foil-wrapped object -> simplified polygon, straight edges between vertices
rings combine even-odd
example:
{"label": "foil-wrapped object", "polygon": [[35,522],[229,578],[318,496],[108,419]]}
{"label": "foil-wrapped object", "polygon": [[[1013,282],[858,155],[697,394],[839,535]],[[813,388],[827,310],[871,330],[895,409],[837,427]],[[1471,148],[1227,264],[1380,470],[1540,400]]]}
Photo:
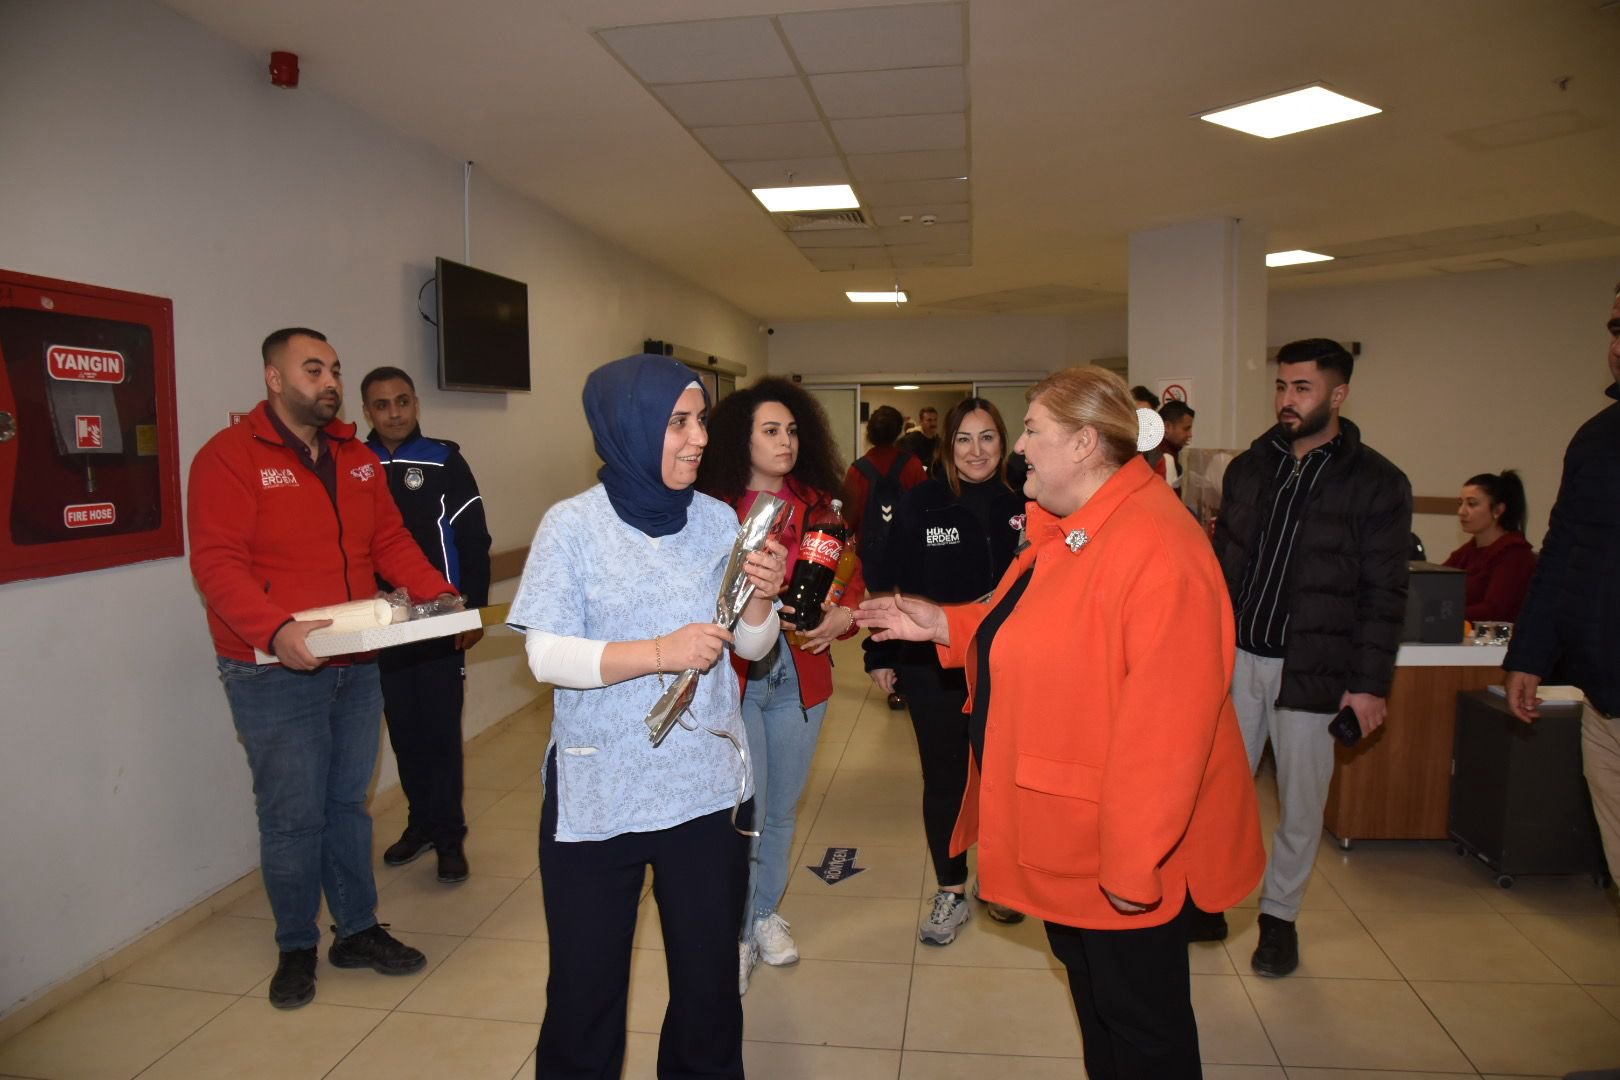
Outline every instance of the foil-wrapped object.
{"label": "foil-wrapped object", "polygon": [[[786,502],[772,495],[761,492],[742,520],[739,532],[724,570],[716,603],[715,624],[732,629],[755,591],[744,570],[745,560],[749,554],[763,550],[768,539],[777,534],[786,526],[791,509]],[[701,671],[688,669],[676,677],[645,718],[652,744],[658,746],[690,706]]]}

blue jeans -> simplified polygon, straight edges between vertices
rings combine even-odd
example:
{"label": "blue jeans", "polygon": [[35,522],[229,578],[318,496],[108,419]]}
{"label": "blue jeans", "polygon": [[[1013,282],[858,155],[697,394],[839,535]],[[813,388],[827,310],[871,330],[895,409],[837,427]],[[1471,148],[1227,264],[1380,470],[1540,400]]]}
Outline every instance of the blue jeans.
{"label": "blue jeans", "polygon": [[754,805],[758,808],[761,834],[751,844],[749,885],[744,910],[744,937],[750,933],[754,922],[775,912],[787,885],[792,840],[796,823],[797,805],[805,787],[828,702],[805,709],[802,705],[797,674],[784,636],[770,655],[752,665],[741,706],[755,783]]}
{"label": "blue jeans", "polygon": [[378,752],[382,702],[376,663],[330,666],[306,673],[218,657],[219,672],[252,775],[259,828],[263,880],[276,923],[276,943],[283,952],[316,947],[322,938],[316,921],[323,887],[340,938],[375,926],[377,893],[371,863],[372,824],[366,806],[367,789]]}

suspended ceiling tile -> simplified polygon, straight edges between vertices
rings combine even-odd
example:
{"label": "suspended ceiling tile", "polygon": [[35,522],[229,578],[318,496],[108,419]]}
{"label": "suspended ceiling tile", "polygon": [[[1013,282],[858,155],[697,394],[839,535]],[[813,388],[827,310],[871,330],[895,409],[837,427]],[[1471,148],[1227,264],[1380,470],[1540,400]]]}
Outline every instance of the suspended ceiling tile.
{"label": "suspended ceiling tile", "polygon": [[893,266],[897,269],[919,269],[949,267],[969,267],[973,265],[971,254],[964,253],[949,255],[894,255]]}
{"label": "suspended ceiling tile", "polygon": [[808,186],[850,183],[841,159],[833,157],[783,159],[729,163],[724,168],[746,187],[776,187],[793,185]]}
{"label": "suspended ceiling tile", "polygon": [[692,133],[719,161],[772,160],[786,158],[831,156],[836,154],[836,149],[822,124],[817,122],[698,128]]}
{"label": "suspended ceiling tile", "polygon": [[846,154],[868,154],[913,151],[957,150],[967,147],[967,131],[965,113],[952,113],[926,116],[901,116],[832,120],[831,125],[835,139]]}
{"label": "suspended ceiling tile", "polygon": [[884,242],[877,230],[857,228],[793,231],[788,232],[789,239],[806,252],[817,249],[860,248],[884,247]]}
{"label": "suspended ceiling tile", "polygon": [[781,15],[778,21],[803,69],[811,73],[856,71],[963,64],[965,57],[964,35],[965,5],[956,3],[828,11]]}
{"label": "suspended ceiling tile", "polygon": [[968,156],[966,150],[932,150],[881,154],[848,154],[850,167],[856,178],[862,182],[879,183],[893,181],[947,179],[966,176],[968,166]]}
{"label": "suspended ceiling tile", "polygon": [[888,249],[892,257],[897,258],[903,256],[912,257],[941,256],[971,252],[971,243],[965,240],[950,240],[952,241],[927,242],[903,245],[889,245]]}
{"label": "suspended ceiling tile", "polygon": [[763,78],[795,75],[794,65],[769,18],[755,17],[621,27],[599,31],[598,36],[640,80],[649,84],[713,82],[718,80]]}
{"label": "suspended ceiling tile", "polygon": [[913,225],[925,214],[933,214],[940,224],[964,222],[970,219],[970,208],[967,203],[955,204],[904,204],[871,208],[868,215],[876,226],[885,228],[904,225],[898,218],[910,215]]}
{"label": "suspended ceiling tile", "polygon": [[950,243],[965,249],[971,242],[971,226],[966,223],[937,224],[932,226],[921,225],[915,221],[911,224],[877,229],[884,242],[893,245],[928,244],[934,245]]}
{"label": "suspended ceiling tile", "polygon": [[889,256],[884,248],[847,248],[843,249],[818,249],[804,252],[807,259],[819,270],[888,269],[890,265]]}
{"label": "suspended ceiling tile", "polygon": [[860,183],[856,193],[861,196],[863,206],[879,207],[912,204],[959,204],[969,202],[970,184],[965,181],[937,179],[886,183]]}
{"label": "suspended ceiling tile", "polygon": [[809,80],[824,114],[831,118],[853,118],[921,114],[937,114],[961,112],[966,109],[968,100],[964,68],[957,66],[814,75]]}
{"label": "suspended ceiling tile", "polygon": [[801,79],[796,78],[754,79],[654,86],[650,89],[680,121],[689,128],[810,121],[818,119],[815,104]]}

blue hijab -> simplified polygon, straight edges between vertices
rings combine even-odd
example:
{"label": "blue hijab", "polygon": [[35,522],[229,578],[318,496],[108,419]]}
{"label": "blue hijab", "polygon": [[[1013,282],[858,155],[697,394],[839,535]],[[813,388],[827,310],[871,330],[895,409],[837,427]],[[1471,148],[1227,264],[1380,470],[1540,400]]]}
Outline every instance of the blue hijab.
{"label": "blue hijab", "polygon": [[[605,364],[588,375],[582,398],[597,453],[604,463],[598,474],[615,512],[626,523],[655,538],[681,531],[695,489],[671,490],[662,479],[664,439],[675,404],[689,385],[702,383],[690,369],[666,356],[639,354]],[[707,388],[703,388],[705,407],[709,404]]]}

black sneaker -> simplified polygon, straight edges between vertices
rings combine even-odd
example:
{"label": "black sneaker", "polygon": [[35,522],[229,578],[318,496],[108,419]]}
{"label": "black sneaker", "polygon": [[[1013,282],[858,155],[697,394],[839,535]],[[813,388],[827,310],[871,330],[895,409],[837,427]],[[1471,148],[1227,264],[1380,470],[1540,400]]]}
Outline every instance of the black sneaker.
{"label": "black sneaker", "polygon": [[470,872],[469,865],[461,842],[436,845],[437,855],[437,878],[440,883],[449,884],[457,884],[467,880]]}
{"label": "black sneaker", "polygon": [[1256,974],[1268,977],[1285,977],[1298,968],[1299,960],[1297,930],[1294,922],[1261,913],[1258,919],[1260,942],[1251,959],[1251,966]]}
{"label": "black sneaker", "polygon": [[1224,912],[1205,912],[1189,901],[1182,914],[1182,919],[1188,942],[1218,942],[1226,939],[1230,930]]}
{"label": "black sneaker", "polygon": [[277,969],[270,982],[268,996],[271,1006],[280,1009],[294,1009],[307,1004],[315,998],[317,947],[281,952]]}
{"label": "black sneaker", "polygon": [[385,864],[389,866],[401,866],[412,862],[434,846],[429,838],[407,827],[398,841],[385,850],[382,857]]}
{"label": "black sneaker", "polygon": [[426,958],[422,952],[395,939],[382,924],[378,924],[347,937],[338,938],[329,949],[328,960],[334,967],[349,968],[370,967],[378,973],[389,975],[403,975],[416,972],[426,964]]}

